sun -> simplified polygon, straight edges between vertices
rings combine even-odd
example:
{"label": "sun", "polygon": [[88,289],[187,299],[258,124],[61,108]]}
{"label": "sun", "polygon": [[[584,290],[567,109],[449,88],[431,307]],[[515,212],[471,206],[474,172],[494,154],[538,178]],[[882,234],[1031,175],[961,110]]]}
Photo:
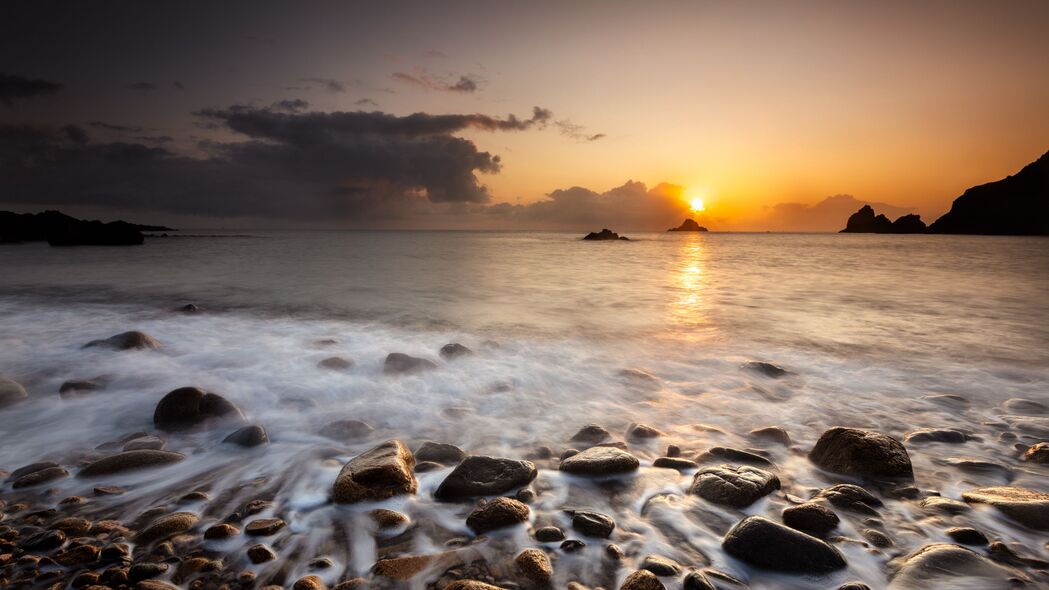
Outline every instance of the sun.
{"label": "sun", "polygon": [[689,203],[691,211],[698,213],[704,211],[704,204],[702,198],[692,198]]}

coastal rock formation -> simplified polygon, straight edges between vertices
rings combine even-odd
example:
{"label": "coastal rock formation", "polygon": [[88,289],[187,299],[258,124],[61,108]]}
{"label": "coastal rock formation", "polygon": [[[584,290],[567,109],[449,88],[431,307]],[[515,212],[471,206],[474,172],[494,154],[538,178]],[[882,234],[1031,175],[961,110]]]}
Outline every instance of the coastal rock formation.
{"label": "coastal rock formation", "polygon": [[1002,235],[1049,235],[1049,151],[1034,162],[1026,166],[1016,174],[997,181],[969,188],[953,202],[950,210],[934,222],[928,229],[929,233]]}
{"label": "coastal rock formation", "polygon": [[10,379],[4,377],[0,377],[0,408],[3,408],[28,398],[28,394],[22,385]]}
{"label": "coastal rock formation", "polygon": [[729,554],[758,567],[781,571],[816,574],[824,573],[845,567],[846,562],[838,550],[821,540],[791,528],[781,525],[761,516],[750,516],[735,525],[724,537],[722,546]]}
{"label": "coastal rock formation", "polygon": [[244,416],[240,409],[220,395],[208,392],[195,387],[184,387],[169,392],[159,401],[155,409],[153,420],[154,424],[159,430],[171,432],[195,428],[217,420],[244,421]]}
{"label": "coastal rock formation", "polygon": [[690,218],[686,218],[678,227],[668,229],[667,232],[707,232],[708,230],[706,227],[700,226],[697,222]]}
{"label": "coastal rock formation", "polygon": [[447,476],[434,493],[437,499],[450,500],[507,493],[525,486],[535,479],[538,473],[534,464],[528,461],[477,455],[467,457]]}
{"label": "coastal rock formation", "polygon": [[415,458],[407,447],[399,440],[391,440],[359,455],[347,462],[339,473],[333,486],[333,500],[337,503],[354,503],[367,500],[382,500],[396,495],[415,494],[418,484],[412,470],[415,464]]}
{"label": "coastal rock formation", "polygon": [[909,456],[905,448],[898,440],[880,433],[851,428],[837,427],[825,431],[809,454],[810,460],[818,466],[828,471],[860,477],[872,478],[913,479],[913,471]]}
{"label": "coastal rock formation", "polygon": [[780,482],[777,476],[767,471],[749,466],[738,466],[721,465],[704,468],[697,472],[689,489],[689,493],[699,496],[711,502],[736,508],[742,508],[748,506],[759,499],[780,488]]}
{"label": "coastal rock formation", "polygon": [[637,470],[640,464],[638,459],[629,453],[618,448],[600,446],[587,449],[567,458],[561,462],[559,469],[565,472],[580,475],[611,475],[629,473]]}
{"label": "coastal rock formation", "polygon": [[584,240],[629,240],[629,238],[620,235],[606,228],[601,230],[600,232],[592,232],[581,238]]}
{"label": "coastal rock formation", "polygon": [[858,211],[849,217],[845,228],[838,233],[866,233],[901,234],[924,233],[926,229],[925,223],[921,221],[920,216],[915,214],[910,214],[899,217],[895,222],[891,221],[883,214],[876,214],[870,205],[863,205]]}
{"label": "coastal rock formation", "polygon": [[437,368],[436,363],[427,359],[415,357],[402,353],[389,353],[384,362],[384,373],[389,375],[398,374],[407,374]]}
{"label": "coastal rock formation", "polygon": [[892,566],[895,571],[889,589],[953,590],[959,588],[979,588],[983,590],[1004,590],[1017,587],[1013,582],[1024,579],[1018,573],[999,565],[969,549],[956,545],[944,543],[935,543],[923,547],[911,554],[897,560]]}
{"label": "coastal rock formation", "polygon": [[151,336],[141,331],[129,331],[104,339],[94,340],[84,345],[83,348],[102,347],[122,351],[136,349],[155,349],[160,347],[159,342]]}
{"label": "coastal rock formation", "polygon": [[144,241],[143,231],[174,231],[169,228],[137,225],[121,221],[109,222],[80,220],[57,211],[49,210],[39,213],[18,214],[6,211],[0,211],[0,243],[28,241],[47,241],[53,246],[88,245],[141,245]]}
{"label": "coastal rock formation", "polygon": [[1018,523],[1039,530],[1049,530],[1049,494],[1017,486],[995,486],[975,489],[963,493],[962,498],[967,502],[991,505],[1008,517]]}

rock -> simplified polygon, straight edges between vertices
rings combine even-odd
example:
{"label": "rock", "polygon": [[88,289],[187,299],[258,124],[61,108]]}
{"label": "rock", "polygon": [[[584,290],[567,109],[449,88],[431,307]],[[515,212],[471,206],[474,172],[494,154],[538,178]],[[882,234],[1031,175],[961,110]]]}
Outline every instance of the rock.
{"label": "rock", "polygon": [[0,408],[6,407],[28,398],[28,393],[20,384],[10,379],[4,377],[0,377]]}
{"label": "rock", "polygon": [[850,484],[838,484],[819,491],[815,498],[825,499],[836,507],[868,515],[877,516],[875,508],[883,505],[882,501],[863,488]]}
{"label": "rock", "polygon": [[433,494],[437,499],[450,500],[507,493],[527,485],[538,476],[534,463],[526,461],[477,455],[466,457],[444,480]]}
{"label": "rock", "polygon": [[954,394],[934,394],[919,398],[946,408],[961,410],[967,409],[971,406],[971,402],[966,398],[962,396]]}
{"label": "rock", "polygon": [[367,500],[383,500],[397,495],[414,494],[418,485],[412,470],[415,464],[415,458],[405,445],[397,440],[390,440],[348,461],[338,475],[333,487],[333,498],[336,503],[354,503]]}
{"label": "rock", "polygon": [[455,445],[426,441],[415,452],[415,456],[418,461],[430,461],[446,465],[455,465],[459,463],[464,459],[466,455],[464,451]]}
{"label": "rock", "polygon": [[1016,414],[1034,416],[1049,415],[1049,405],[1041,402],[1019,398],[1012,398],[1007,400],[1003,403],[1003,407],[1010,412]]}
{"label": "rock", "polygon": [[814,535],[823,535],[834,529],[840,522],[839,517],[829,508],[813,502],[806,503],[789,507],[783,510],[782,515],[783,522],[790,527]]}
{"label": "rock", "polygon": [[203,537],[208,540],[219,540],[231,538],[239,534],[240,530],[234,525],[227,523],[221,523],[212,526],[205,530]]}
{"label": "rock", "polygon": [[109,475],[133,470],[157,467],[174,463],[186,458],[183,454],[169,451],[157,450],[134,450],[120,453],[94,461],[79,471],[78,477],[95,477],[103,475]]}
{"label": "rock", "polygon": [[292,586],[292,590],[326,590],[326,586],[319,576],[313,575],[307,575],[297,580]]}
{"label": "rock", "polygon": [[713,447],[699,455],[694,459],[699,463],[708,463],[712,462],[723,463],[740,463],[759,466],[763,467],[774,468],[775,464],[767,458],[752,452],[726,447]]}
{"label": "rock", "polygon": [[269,439],[265,428],[260,425],[247,425],[235,431],[223,439],[223,443],[230,443],[249,448],[269,443]]}
{"label": "rock", "polygon": [[549,558],[546,553],[541,550],[532,548],[534,549],[526,549],[517,555],[514,562],[517,567],[526,578],[535,583],[541,585],[545,585],[550,583],[552,575],[552,566]]}
{"label": "rock", "polygon": [[925,429],[920,429],[907,434],[904,440],[909,443],[919,443],[932,442],[958,444],[966,442],[968,438],[964,432],[953,429],[936,429],[929,428]]}
{"label": "rock", "polygon": [[628,429],[627,436],[628,440],[635,441],[635,442],[649,440],[663,436],[662,432],[650,426],[643,424],[634,424]]}
{"label": "rock", "polygon": [[254,564],[259,564],[271,561],[277,559],[277,555],[271,548],[264,544],[256,544],[248,548],[247,553],[249,560]]}
{"label": "rock", "polygon": [[129,331],[104,339],[94,340],[84,345],[83,348],[99,347],[122,351],[136,349],[157,349],[160,345],[158,341],[144,332],[136,331]]}
{"label": "rock", "polygon": [[66,542],[66,537],[65,533],[59,530],[39,530],[41,531],[26,535],[17,543],[18,548],[24,551],[31,552],[49,551],[58,548]]}
{"label": "rock", "polygon": [[174,390],[165,395],[158,403],[155,409],[153,418],[154,424],[159,430],[171,432],[196,428],[212,421],[245,421],[244,416],[240,409],[221,396],[195,387],[182,387]]}
{"label": "rock", "polygon": [[375,430],[371,425],[359,420],[348,419],[346,420],[338,420],[330,423],[320,429],[319,434],[330,439],[342,442],[346,442],[358,440],[368,436]]}
{"label": "rock", "polygon": [[938,496],[930,496],[923,499],[920,503],[922,510],[927,513],[933,514],[956,515],[972,510],[968,505],[962,502],[955,500]]}
{"label": "rock", "polygon": [[344,371],[352,368],[355,364],[353,360],[335,356],[323,359],[317,363],[318,368],[336,371]]}
{"label": "rock", "polygon": [[286,523],[281,518],[264,518],[253,520],[247,524],[244,530],[245,534],[251,536],[270,536],[275,534],[285,527]]}
{"label": "rock", "polygon": [[445,586],[445,590],[503,590],[501,587],[474,580],[457,580]]}
{"label": "rock", "polygon": [[404,581],[411,579],[424,570],[435,571],[443,571],[448,568],[463,563],[462,555],[454,551],[448,551],[441,553],[405,556],[381,559],[376,562],[372,568],[372,573],[378,576]]}
{"label": "rock", "polygon": [[1049,464],[1049,443],[1045,442],[1040,442],[1027,449],[1023,456],[1023,460],[1028,462],[1040,464]]}
{"label": "rock", "polygon": [[645,557],[640,566],[641,569],[646,570],[660,577],[677,576],[682,570],[681,565],[671,559],[656,555],[649,555]]}
{"label": "rock", "polygon": [[59,394],[63,396],[69,396],[77,394],[84,394],[103,389],[105,386],[105,382],[102,378],[89,379],[91,380],[84,379],[64,381],[59,389]]}
{"label": "rock", "polygon": [[139,563],[133,565],[128,569],[127,576],[129,582],[136,583],[141,581],[158,577],[164,575],[169,569],[168,564],[162,563]]}
{"label": "rock", "polygon": [[872,590],[869,586],[860,582],[849,582],[839,586],[836,590]]}
{"label": "rock", "polygon": [[634,572],[627,576],[619,590],[665,590],[665,586],[659,580],[657,576],[649,571],[643,569]]}
{"label": "rock", "polygon": [[466,522],[468,527],[478,534],[483,534],[489,531],[515,525],[527,521],[530,511],[528,506],[514,499],[503,497],[499,497],[488,501],[483,501],[467,518]]}
{"label": "rock", "polygon": [[[156,580],[143,580],[134,585],[134,590],[180,590],[176,587],[167,583]],[[86,589],[89,590],[97,590],[95,589]]]}
{"label": "rock", "polygon": [[874,529],[869,528],[861,530],[861,534],[868,543],[878,548],[887,548],[893,546],[893,542],[889,536],[882,532]]}
{"label": "rock", "polygon": [[536,530],[534,534],[535,539],[540,542],[559,542],[564,540],[565,538],[564,532],[559,528],[554,526],[545,526]]}
{"label": "rock", "polygon": [[690,218],[686,218],[679,226],[666,230],[669,232],[708,232],[707,228],[701,226],[694,220]]}
{"label": "rock", "polygon": [[974,489],[963,493],[962,497],[966,502],[988,504],[994,507],[1011,519],[1018,523],[1037,530],[1049,530],[1049,494],[1021,487],[1011,486],[996,486]]}
{"label": "rock", "polygon": [[559,467],[560,471],[578,475],[593,475],[597,476],[630,473],[636,471],[640,464],[638,459],[629,453],[613,447],[591,447],[562,461]]}
{"label": "rock", "polygon": [[15,479],[12,485],[13,489],[19,489],[51,482],[67,477],[69,474],[67,470],[59,466],[49,466],[25,474]]}
{"label": "rock", "polygon": [[683,590],[716,590],[716,588],[702,572],[694,570],[685,575],[683,582]]}
{"label": "rock", "polygon": [[964,545],[985,546],[989,543],[988,538],[981,532],[975,529],[968,527],[953,527],[945,531],[946,535],[956,542]]}
{"label": "rock", "polygon": [[163,450],[166,445],[165,441],[155,436],[145,436],[132,439],[124,444],[122,451],[147,450]]}
{"label": "rock", "polygon": [[847,221],[846,228],[838,233],[893,233],[893,224],[885,215],[881,214],[875,215],[873,208],[869,205],[865,204],[855,213],[850,216]]}
{"label": "rock", "polygon": [[923,547],[911,554],[897,560],[890,565],[894,571],[889,588],[898,589],[945,590],[955,590],[959,588],[979,588],[983,590],[1006,590],[1015,587],[1010,580],[1016,576],[1015,572],[1000,566],[972,551],[957,545],[942,543],[935,543]]}
{"label": "rock", "polygon": [[788,375],[789,371],[771,363],[759,361],[749,361],[741,364],[741,369],[767,377],[772,378],[778,378]]}
{"label": "rock", "polygon": [[677,457],[661,457],[654,460],[653,465],[654,467],[674,469],[681,471],[698,468],[699,464],[694,461]]}
{"label": "rock", "polygon": [[439,353],[441,357],[447,360],[468,356],[472,354],[472,350],[461,344],[457,343],[450,343],[445,345],[440,349]]}
{"label": "rock", "polygon": [[195,314],[201,312],[200,308],[196,305],[192,303],[188,303],[179,307],[175,311],[187,314]]}
{"label": "rock", "polygon": [[941,460],[937,460],[938,463],[951,466],[964,472],[976,475],[1002,479],[1007,482],[1012,480],[1014,476],[1013,470],[1005,465],[977,458],[969,457],[951,457]]}
{"label": "rock", "polygon": [[187,512],[177,512],[156,519],[134,537],[134,543],[141,545],[148,545],[191,530],[200,519],[197,515]]}
{"label": "rock", "polygon": [[384,373],[388,375],[414,373],[437,368],[437,364],[427,359],[410,356],[402,353],[390,353],[386,358],[384,364]]}
{"label": "rock", "polygon": [[592,232],[581,238],[584,240],[628,240],[628,238],[620,235],[606,228],[601,230],[600,232]]}
{"label": "rock", "polygon": [[394,528],[408,522],[409,518],[405,515],[396,511],[388,509],[375,509],[368,513],[369,517],[376,523],[377,527],[381,530]]}
{"label": "rock", "polygon": [[779,444],[788,448],[792,443],[790,436],[784,428],[776,426],[770,426],[751,430],[748,434],[749,439],[756,442],[765,442]]}
{"label": "rock", "polygon": [[445,466],[439,463],[431,461],[420,461],[416,463],[414,470],[417,473],[423,473],[432,471],[436,471],[444,468]]}
{"label": "rock", "polygon": [[606,429],[599,425],[595,424],[590,424],[583,427],[570,438],[570,442],[581,442],[591,444],[597,444],[602,442],[611,438],[611,434]]}
{"label": "rock", "polygon": [[724,537],[722,545],[727,553],[752,565],[772,570],[816,574],[824,573],[846,567],[844,557],[832,546],[814,537],[779,524],[760,516],[750,516],[735,525]]}
{"label": "rock", "polygon": [[809,454],[810,460],[818,466],[828,471],[865,478],[913,479],[913,470],[907,451],[898,440],[880,433],[851,428],[836,427],[825,431]]}
{"label": "rock", "polygon": [[767,471],[749,466],[738,466],[720,465],[700,469],[695,475],[688,493],[699,496],[711,502],[737,508],[745,507],[780,488],[780,482],[777,476]]}
{"label": "rock", "polygon": [[572,517],[572,527],[581,533],[588,536],[602,538],[609,538],[616,526],[614,520],[609,516],[599,513],[591,511],[575,510],[567,511]]}

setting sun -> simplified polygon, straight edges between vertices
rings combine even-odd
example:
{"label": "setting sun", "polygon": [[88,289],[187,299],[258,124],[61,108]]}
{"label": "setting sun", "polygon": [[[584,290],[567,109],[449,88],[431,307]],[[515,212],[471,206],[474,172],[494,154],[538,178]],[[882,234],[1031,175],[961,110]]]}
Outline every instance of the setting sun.
{"label": "setting sun", "polygon": [[704,211],[704,204],[702,199],[698,198],[690,199],[690,207],[693,212],[700,212]]}

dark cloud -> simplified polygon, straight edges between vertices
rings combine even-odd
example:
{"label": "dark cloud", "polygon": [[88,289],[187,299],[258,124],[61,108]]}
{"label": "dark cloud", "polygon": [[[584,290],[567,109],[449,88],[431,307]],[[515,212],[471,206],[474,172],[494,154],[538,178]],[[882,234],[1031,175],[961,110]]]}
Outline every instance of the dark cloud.
{"label": "dark cloud", "polygon": [[173,142],[174,138],[170,136],[164,135],[159,136],[135,136],[136,141],[140,141],[148,143],[164,144]]}
{"label": "dark cloud", "polygon": [[607,136],[603,133],[590,133],[586,131],[586,127],[572,122],[568,119],[556,121],[556,124],[561,134],[574,140],[580,142],[591,142],[599,140]]}
{"label": "dark cloud", "polygon": [[274,110],[294,113],[295,112],[303,111],[309,107],[309,103],[307,101],[300,99],[288,99],[274,102],[271,108]]}
{"label": "dark cloud", "polygon": [[335,93],[341,93],[346,91],[346,85],[345,83],[335,79],[318,77],[312,77],[310,78],[301,78],[297,81],[321,84],[328,92]]}
{"label": "dark cloud", "polygon": [[354,101],[354,106],[366,106],[377,107],[379,106],[377,102],[369,98],[362,98]]}
{"label": "dark cloud", "polygon": [[88,124],[93,127],[110,131],[119,132],[139,133],[143,131],[143,128],[139,126],[131,126],[107,123],[102,121],[92,121]]}
{"label": "dark cloud", "polygon": [[475,75],[463,75],[453,82],[438,76],[436,76],[425,70],[421,70],[415,74],[411,74],[404,72],[395,72],[390,76],[395,80],[425,89],[450,92],[469,93],[477,92],[482,81],[480,77]]}
{"label": "dark cloud", "polygon": [[15,100],[27,99],[54,94],[58,92],[63,88],[62,84],[41,79],[33,79],[15,75],[0,73],[0,102],[10,107]]}
{"label": "dark cloud", "polygon": [[157,85],[150,82],[140,81],[132,83],[126,85],[125,88],[132,90],[139,91],[153,91],[158,89]]}
{"label": "dark cloud", "polygon": [[62,130],[70,141],[76,145],[86,145],[89,141],[89,137],[83,129],[75,125],[66,125]]}
{"label": "dark cloud", "polygon": [[173,83],[173,87],[177,90],[183,90],[186,88],[185,87],[183,83],[179,81],[174,81]]}

